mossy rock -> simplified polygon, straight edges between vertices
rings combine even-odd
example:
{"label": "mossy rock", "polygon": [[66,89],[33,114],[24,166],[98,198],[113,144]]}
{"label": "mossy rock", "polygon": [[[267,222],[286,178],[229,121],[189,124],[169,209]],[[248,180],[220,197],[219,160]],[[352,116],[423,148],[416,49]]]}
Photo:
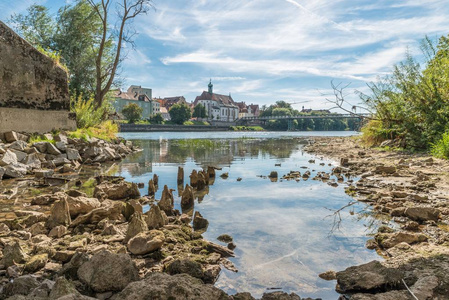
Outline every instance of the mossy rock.
{"label": "mossy rock", "polygon": [[33,273],[41,269],[46,265],[48,258],[48,254],[46,253],[42,254],[40,254],[32,256],[25,265],[24,267],[24,271],[28,273]]}

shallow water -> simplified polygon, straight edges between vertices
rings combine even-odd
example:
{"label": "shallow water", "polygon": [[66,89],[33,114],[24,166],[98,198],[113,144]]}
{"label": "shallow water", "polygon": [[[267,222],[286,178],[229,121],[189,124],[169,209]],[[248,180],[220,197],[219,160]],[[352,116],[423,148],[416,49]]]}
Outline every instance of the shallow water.
{"label": "shallow water", "polygon": [[[183,166],[185,171],[185,183],[189,183],[188,176],[193,169],[199,169],[211,165],[221,168],[214,183],[195,203],[195,207],[210,223],[208,230],[202,235],[208,240],[219,243],[216,239],[220,234],[226,233],[232,236],[237,246],[235,250],[236,257],[231,259],[240,272],[236,273],[223,270],[216,285],[229,293],[248,291],[257,297],[275,287],[287,292],[296,292],[302,297],[321,297],[325,299],[337,299],[339,295],[335,291],[335,281],[327,282],[318,277],[319,273],[329,270],[342,270],[349,266],[381,258],[374,252],[364,247],[368,234],[377,228],[377,222],[364,204],[353,205],[341,212],[342,221],[338,230],[331,231],[335,223],[332,213],[352,200],[344,191],[344,183],[334,188],[323,182],[310,180],[271,182],[266,176],[272,171],[277,171],[280,177],[292,170],[302,172],[310,169],[312,176],[320,171],[331,171],[333,161],[317,158],[303,152],[304,137],[312,133],[265,132],[259,133],[249,132],[159,133],[130,133],[121,135],[139,145],[144,150],[127,158],[120,164],[117,174],[130,181],[147,183],[154,173],[159,176],[159,190],[155,197],[160,200],[163,184],[174,189],[176,208],[180,209],[176,177],[178,166]],[[349,135],[354,133],[344,132],[320,132],[313,135]],[[218,175],[229,171],[229,178],[223,179]],[[316,163],[309,163],[309,159],[316,159]],[[146,187],[140,191],[146,195]]]}

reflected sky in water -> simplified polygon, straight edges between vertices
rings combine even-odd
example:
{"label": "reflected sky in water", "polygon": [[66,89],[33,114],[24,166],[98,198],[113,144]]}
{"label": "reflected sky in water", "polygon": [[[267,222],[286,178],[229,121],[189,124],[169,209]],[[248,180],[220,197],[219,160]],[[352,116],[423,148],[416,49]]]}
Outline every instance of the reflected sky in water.
{"label": "reflected sky in water", "polygon": [[[365,249],[366,235],[374,230],[369,212],[364,204],[353,205],[341,213],[343,219],[341,230],[331,233],[333,218],[328,216],[352,200],[344,191],[344,184],[334,188],[323,182],[310,180],[272,182],[264,177],[274,170],[281,176],[291,171],[311,171],[313,177],[318,171],[330,171],[332,161],[322,160],[302,152],[304,138],[299,134],[271,133],[267,135],[255,134],[249,137],[242,133],[225,136],[221,133],[166,133],[140,134],[121,134],[128,139],[139,138],[133,141],[144,150],[127,158],[119,165],[117,173],[130,181],[146,183],[141,193],[146,194],[147,183],[155,172],[159,177],[159,190],[155,197],[160,200],[163,184],[174,190],[176,206],[180,209],[176,177],[178,166],[184,166],[186,182],[191,171],[211,165],[222,168],[213,184],[194,206],[211,223],[204,237],[213,242],[220,243],[216,239],[220,234],[227,233],[234,237],[236,258],[231,259],[240,271],[235,273],[223,270],[216,285],[230,293],[248,291],[258,298],[270,288],[280,288],[287,292],[296,292],[302,297],[321,297],[325,299],[337,299],[339,295],[334,291],[335,283],[319,279],[318,274],[331,269],[340,270],[353,265],[381,258],[373,251]],[[224,172],[229,172],[229,178],[223,179],[218,176]],[[309,159],[316,159],[316,163],[309,163]],[[319,166],[323,161],[326,166]],[[354,216],[349,213],[355,211]]]}

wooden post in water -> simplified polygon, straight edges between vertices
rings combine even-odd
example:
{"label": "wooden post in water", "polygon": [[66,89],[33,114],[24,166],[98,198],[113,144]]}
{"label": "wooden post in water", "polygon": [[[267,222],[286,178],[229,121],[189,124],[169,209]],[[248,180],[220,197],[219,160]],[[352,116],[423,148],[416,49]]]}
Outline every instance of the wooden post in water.
{"label": "wooden post in water", "polygon": [[177,183],[179,185],[183,185],[184,181],[184,171],[183,167],[179,166],[178,166]]}

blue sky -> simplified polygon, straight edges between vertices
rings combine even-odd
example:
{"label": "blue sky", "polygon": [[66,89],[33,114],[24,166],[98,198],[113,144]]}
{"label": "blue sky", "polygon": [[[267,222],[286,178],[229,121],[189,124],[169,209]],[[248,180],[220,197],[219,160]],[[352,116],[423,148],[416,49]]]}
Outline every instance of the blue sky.
{"label": "blue sky", "polygon": [[[366,83],[388,73],[394,64],[402,60],[408,48],[412,54],[419,54],[419,42],[426,34],[433,39],[449,33],[449,0],[398,0],[394,1],[338,0],[331,1],[319,0],[310,1],[300,0],[177,0],[169,1],[155,0],[156,10],[135,20],[134,25],[138,32],[135,51],[129,51],[128,59],[124,62],[122,76],[126,78],[126,85],[135,84],[153,89],[153,96],[165,97],[184,95],[189,102],[206,89],[210,77],[213,81],[215,93],[232,94],[234,100],[248,103],[271,104],[278,100],[297,101],[310,101],[296,107],[327,108],[331,107],[322,94],[331,93],[330,82],[351,83],[348,99],[357,98],[351,93],[355,88],[366,92]],[[65,2],[61,0],[0,0],[0,20],[6,21],[12,13],[23,13],[27,7],[33,3],[43,4],[55,11]]]}

